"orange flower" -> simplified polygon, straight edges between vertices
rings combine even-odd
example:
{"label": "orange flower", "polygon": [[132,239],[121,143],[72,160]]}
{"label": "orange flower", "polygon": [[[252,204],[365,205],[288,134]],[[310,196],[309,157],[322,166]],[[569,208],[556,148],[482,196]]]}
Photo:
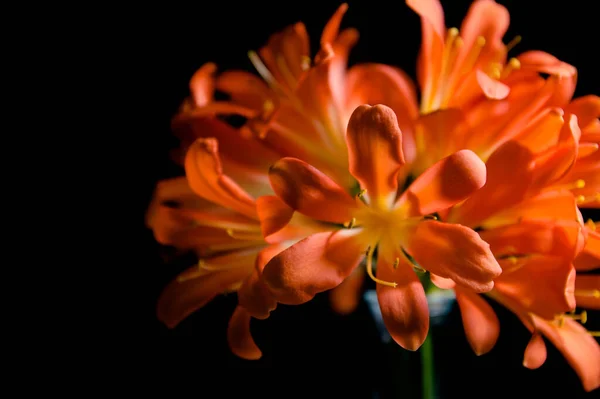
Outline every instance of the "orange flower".
{"label": "orange flower", "polygon": [[[298,304],[310,300],[315,294],[335,287],[342,283],[366,256],[366,271],[377,284],[377,293],[385,323],[393,338],[404,348],[415,350],[422,344],[428,332],[429,322],[427,303],[423,287],[413,268],[428,270],[478,292],[489,291],[493,286],[492,279],[498,276],[501,270],[485,242],[472,230],[460,225],[437,222],[431,215],[462,201],[485,183],[485,166],[471,151],[461,151],[441,160],[420,176],[398,197],[398,175],[404,164],[401,142],[402,137],[394,112],[388,107],[362,105],[355,110],[350,120],[346,136],[350,171],[363,189],[354,197],[332,179],[304,161],[294,158],[282,158],[271,167],[269,174],[275,194],[297,212],[316,220],[331,223],[331,231],[311,235],[278,254],[266,265],[262,276],[278,301],[287,304]],[[277,231],[277,227],[263,222],[263,232],[267,238]],[[262,197],[258,202],[259,214],[269,208]],[[377,278],[373,274],[373,257],[377,249]]]}

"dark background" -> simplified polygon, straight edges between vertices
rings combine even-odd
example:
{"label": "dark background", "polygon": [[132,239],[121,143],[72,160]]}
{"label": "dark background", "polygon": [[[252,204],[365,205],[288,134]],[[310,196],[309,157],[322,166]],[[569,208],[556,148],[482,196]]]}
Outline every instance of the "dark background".
{"label": "dark background", "polygon": [[[148,3],[128,19],[121,43],[133,68],[126,67],[130,84],[121,95],[132,97],[129,136],[135,143],[131,151],[139,162],[123,174],[139,192],[134,196],[136,225],[131,241],[136,243],[124,270],[115,271],[123,276],[125,297],[119,306],[124,318],[116,323],[111,315],[106,319],[113,336],[112,347],[116,349],[108,379],[131,384],[135,393],[179,397],[217,398],[234,396],[251,397],[338,397],[381,398],[411,397],[406,392],[419,388],[419,355],[406,353],[394,345],[383,345],[364,301],[353,315],[342,317],[330,312],[324,294],[304,306],[280,306],[267,321],[252,321],[253,336],[263,351],[263,359],[251,362],[238,359],[228,351],[225,334],[227,323],[236,303],[235,295],[221,296],[170,331],[157,321],[154,312],[156,300],[163,286],[194,259],[182,259],[173,265],[163,262],[165,251],[155,244],[152,234],[143,226],[143,217],[155,183],[161,179],[183,173],[170,162],[167,152],[177,144],[169,132],[169,121],[188,92],[188,79],[205,61],[216,62],[220,70],[237,68],[254,71],[246,53],[265,44],[270,34],[298,21],[304,21],[311,37],[313,56],[323,27],[341,1],[322,0],[317,2],[240,2]],[[535,372],[522,367],[523,351],[530,336],[514,315],[495,305],[501,324],[501,338],[489,354],[476,358],[465,339],[458,309],[454,308],[443,326],[433,328],[435,350],[440,388],[445,397],[525,397],[555,395],[569,398],[594,397],[596,393],[584,395],[578,378],[561,355],[550,344],[547,363]],[[497,1],[509,8],[512,23],[504,42],[519,34],[524,38],[512,55],[531,49],[542,49],[579,68],[577,96],[599,93],[600,84],[593,42],[598,37],[593,2],[579,0],[554,4],[546,1]],[[420,21],[402,1],[352,1],[341,27],[354,26],[362,34],[349,62],[373,61],[398,65],[414,77],[420,38]],[[447,27],[459,26],[471,1],[444,0]],[[597,312],[586,327],[600,331]]]}

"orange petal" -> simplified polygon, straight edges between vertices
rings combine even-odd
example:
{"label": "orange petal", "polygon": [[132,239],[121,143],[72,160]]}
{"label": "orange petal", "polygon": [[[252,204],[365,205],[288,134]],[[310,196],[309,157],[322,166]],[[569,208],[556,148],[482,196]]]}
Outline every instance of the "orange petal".
{"label": "orange petal", "polygon": [[418,156],[412,165],[412,171],[413,175],[419,175],[429,167],[443,158],[464,148],[464,137],[469,135],[468,129],[465,124],[464,113],[458,109],[445,109],[435,111],[419,117],[414,123],[414,138],[416,150]]}
{"label": "orange petal", "polygon": [[247,360],[256,360],[262,358],[262,353],[254,341],[251,334],[250,328],[251,316],[244,308],[238,306],[231,317],[228,325],[227,334],[227,340],[231,350],[236,355]]}
{"label": "orange petal", "polygon": [[536,369],[542,366],[546,360],[547,356],[547,350],[542,335],[538,333],[534,333],[531,338],[525,350],[523,362],[523,366],[529,369]]}
{"label": "orange petal", "polygon": [[398,174],[404,162],[402,151],[402,135],[398,125],[396,116],[391,108],[383,105],[360,105],[353,113],[348,124],[346,140],[348,146],[349,166],[349,171],[358,181],[362,189],[367,189],[366,196],[375,204],[382,206],[391,206],[396,196],[398,185]]}
{"label": "orange petal", "polygon": [[575,282],[575,294],[577,307],[600,310],[600,275],[593,275],[577,274]]}
{"label": "orange petal", "polygon": [[210,62],[203,65],[193,74],[189,84],[192,97],[196,107],[201,107],[209,103],[213,100],[213,96],[215,87],[214,82],[214,78],[217,68],[216,64]]}
{"label": "orange petal", "polygon": [[377,278],[387,281],[393,281],[397,283],[397,287],[393,287],[377,284],[376,291],[384,322],[388,331],[394,340],[402,347],[408,350],[415,351],[422,345],[427,336],[429,328],[429,313],[427,301],[423,286],[402,253],[394,254],[402,261],[395,268],[386,257],[380,257],[377,261]]}
{"label": "orange petal", "polygon": [[488,99],[501,100],[507,97],[510,91],[509,87],[501,82],[490,77],[484,72],[480,70],[476,70],[476,78],[479,85],[485,95]]}
{"label": "orange petal", "polygon": [[456,294],[456,299],[460,309],[463,324],[468,341],[474,352],[479,356],[488,352],[493,348],[497,341],[500,331],[500,326],[499,321],[493,309],[481,296],[470,291],[459,288],[455,290]]}
{"label": "orange petal", "polygon": [[600,97],[595,95],[587,95],[573,100],[565,109],[565,112],[574,114],[578,117],[579,125],[582,130],[596,122],[600,116]]}
{"label": "orange petal", "polygon": [[397,116],[398,124],[402,134],[403,154],[408,162],[413,161],[415,154],[415,144],[412,132],[414,120],[418,119],[419,113],[415,85],[409,76],[401,70],[384,64],[368,63],[353,66],[348,72],[346,81],[347,91],[346,109],[350,112],[354,111],[360,104],[383,104],[391,108]]}
{"label": "orange petal", "polygon": [[[492,54],[485,54],[491,52],[494,56],[499,52],[505,52],[502,40],[509,26],[510,20],[508,9],[492,0],[479,0],[472,3],[467,14],[464,19],[460,29],[461,38],[463,39],[463,48],[469,50],[475,45],[479,36],[485,37],[486,41],[480,57],[488,57]],[[465,57],[470,51],[463,51]]]}
{"label": "orange petal", "polygon": [[294,210],[276,196],[263,196],[258,198],[256,202],[258,215],[261,225],[262,233],[266,241],[271,236],[278,232],[282,229],[289,223],[293,216]]}
{"label": "orange petal", "polygon": [[548,108],[543,111],[518,135],[514,138],[518,143],[526,147],[533,153],[538,153],[547,150],[558,143],[559,135],[564,123],[564,111],[559,108]]}
{"label": "orange petal", "polygon": [[520,54],[517,58],[520,62],[520,71],[532,71],[544,73],[561,77],[570,77],[577,74],[576,68],[568,64],[561,61],[550,54],[539,50],[532,50]]}
{"label": "orange petal", "polygon": [[518,223],[481,231],[480,235],[483,240],[489,243],[492,251],[496,257],[513,255],[536,254],[561,255],[567,258],[572,258],[580,251],[584,241],[581,225],[576,221],[523,220]]}
{"label": "orange petal", "polygon": [[216,79],[216,88],[221,91],[229,95],[232,101],[239,104],[259,112],[263,109],[265,102],[269,101],[273,97],[273,93],[266,83],[257,76],[248,72],[235,70],[233,71],[225,71]]}
{"label": "orange petal", "polygon": [[585,245],[582,252],[579,255],[575,262],[575,265],[578,271],[592,270],[595,269],[600,268],[600,231],[594,231],[588,230]]}
{"label": "orange petal", "polygon": [[569,260],[560,257],[544,256],[532,256],[524,260],[524,265],[518,268],[504,272],[495,282],[495,289],[500,292],[517,300],[530,311],[546,318],[551,319],[557,314],[573,310],[576,304],[574,295],[575,271]]}
{"label": "orange petal", "polygon": [[516,223],[525,218],[544,220],[557,220],[568,221],[579,220],[580,213],[577,207],[576,199],[570,191],[564,190],[559,191],[547,191],[526,200],[514,207],[498,213],[486,221],[483,225],[484,228],[490,229],[496,226]]}
{"label": "orange petal", "polygon": [[437,275],[454,280],[456,283],[470,288],[477,292],[486,292],[492,289],[494,285],[493,280],[501,273],[501,269],[489,248],[488,244],[482,240],[476,232],[471,229],[461,225],[451,224],[434,221],[424,221],[419,223],[411,237],[406,248],[409,254],[415,258],[419,265]]}
{"label": "orange petal", "polygon": [[428,169],[413,182],[398,201],[397,207],[408,206],[410,216],[425,215],[446,209],[462,201],[485,184],[486,174],[486,167],[476,154],[469,150],[461,150],[439,161]]}
{"label": "orange petal", "polygon": [[261,278],[263,270],[266,265],[274,256],[278,254],[286,248],[284,244],[274,244],[265,248],[258,253],[254,270],[250,276],[243,282],[238,291],[238,299],[239,305],[243,307],[252,317],[259,319],[264,319],[268,318],[270,314],[277,306],[277,302],[264,282]]}
{"label": "orange petal", "polygon": [[430,272],[430,279],[433,284],[437,287],[441,289],[453,289],[456,287],[456,283],[452,280],[447,278],[441,277],[435,274]]}
{"label": "orange petal", "polygon": [[189,315],[202,307],[217,295],[225,292],[237,286],[248,276],[252,273],[255,259],[259,248],[235,252],[228,255],[210,259],[205,261],[207,267],[203,269],[196,266],[190,268],[181,273],[178,277],[167,285],[160,296],[157,305],[157,318],[171,328],[173,328]]}
{"label": "orange petal", "polygon": [[273,258],[266,266],[263,273],[263,278],[275,296],[278,302],[285,304],[300,304],[308,301],[318,293],[331,289],[339,285],[356,267],[364,257],[365,247],[355,231],[349,230],[339,230],[341,231],[316,233],[296,243]]}
{"label": "orange petal", "polygon": [[236,211],[251,218],[257,219],[254,199],[229,178],[223,174],[221,163],[218,153],[218,143],[216,139],[212,138],[199,139],[191,146],[186,155],[185,164],[186,173],[190,186],[195,193],[201,197],[205,198],[225,207]]}
{"label": "orange petal", "polygon": [[558,145],[552,147],[541,153],[536,155],[535,159],[534,176],[534,184],[538,187],[543,187],[555,182],[567,174],[577,159],[578,155],[578,146],[581,135],[581,131],[578,124],[576,115],[569,115],[565,121],[560,132]]}
{"label": "orange petal", "polygon": [[590,335],[582,325],[575,321],[570,319],[566,319],[563,327],[558,327],[549,322],[539,318],[535,318],[537,328],[553,343],[558,350],[562,352],[579,377],[585,390],[589,392],[600,387],[600,346],[596,340]]}
{"label": "orange petal", "polygon": [[[493,153],[486,164],[487,175],[485,185],[471,196],[463,203],[453,209],[448,217],[449,221],[475,227],[487,218],[497,212],[520,202],[528,191],[532,178],[530,167],[533,157],[530,151],[524,147],[514,142],[508,142]],[[515,176],[520,176],[516,180]]]}
{"label": "orange petal", "polygon": [[339,314],[346,315],[352,313],[357,307],[362,293],[361,289],[363,285],[365,274],[364,269],[357,267],[341,284],[331,290],[329,294],[329,298],[332,309]]}
{"label": "orange petal", "polygon": [[338,223],[348,222],[352,217],[352,211],[357,205],[355,200],[340,186],[327,176],[315,168],[303,161],[295,158],[282,158],[270,168],[269,175],[273,189],[277,195],[290,207],[307,216],[323,221]]}

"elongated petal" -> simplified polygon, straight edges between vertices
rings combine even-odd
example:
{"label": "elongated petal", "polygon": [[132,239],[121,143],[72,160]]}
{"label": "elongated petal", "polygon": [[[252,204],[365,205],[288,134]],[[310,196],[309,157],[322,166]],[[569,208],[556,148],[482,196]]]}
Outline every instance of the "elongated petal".
{"label": "elongated petal", "polygon": [[460,310],[464,329],[469,343],[475,353],[479,356],[488,352],[493,348],[497,341],[500,331],[500,326],[499,321],[492,307],[479,295],[470,291],[458,288],[456,291],[456,297]]}
{"label": "elongated petal", "polygon": [[581,225],[576,221],[521,220],[521,222],[479,232],[481,238],[490,244],[490,248],[496,257],[512,255],[535,254],[562,255],[567,258],[571,258],[580,251],[584,241]]}
{"label": "elongated petal", "polygon": [[277,306],[277,302],[264,282],[261,277],[265,266],[274,256],[278,254],[286,248],[285,244],[280,243],[271,245],[263,249],[258,253],[254,270],[241,285],[238,291],[238,299],[239,305],[243,307],[253,317],[259,319],[264,319],[268,318],[270,314]]}
{"label": "elongated petal", "polygon": [[583,326],[574,320],[566,319],[563,327],[558,327],[549,322],[539,318],[535,318],[537,328],[546,336],[565,357],[578,375],[582,383],[585,390],[589,392],[600,387],[600,346],[596,340],[589,334]]}
{"label": "elongated petal", "polygon": [[456,283],[452,280],[448,278],[441,277],[435,274],[430,272],[430,278],[432,283],[437,287],[441,289],[453,289],[456,287]]}
{"label": "elongated petal", "polygon": [[[463,203],[452,211],[448,217],[449,221],[475,227],[488,217],[501,210],[520,202],[526,194],[532,181],[532,174],[530,166],[534,155],[524,147],[514,142],[509,142],[494,152],[486,164],[487,175],[485,185],[471,196]],[[520,176],[516,180],[515,176]]]}
{"label": "elongated petal", "polygon": [[556,145],[562,128],[564,124],[564,111],[559,108],[549,108],[541,112],[525,129],[514,138],[518,143],[528,148],[531,152],[536,153],[542,152]]}
{"label": "elongated petal", "polygon": [[600,231],[587,231],[587,236],[585,244],[583,250],[575,260],[575,265],[578,271],[592,270],[600,268]]}
{"label": "elongated petal", "polygon": [[525,350],[523,362],[523,366],[529,369],[536,369],[542,366],[546,360],[547,356],[547,351],[545,343],[541,334],[539,333],[534,333],[531,338]]}
{"label": "elongated petal", "polygon": [[358,306],[362,292],[361,288],[363,284],[365,276],[365,272],[363,268],[357,267],[341,284],[331,290],[329,294],[330,303],[333,310],[338,313],[344,315],[352,313]]}
{"label": "elongated petal", "polygon": [[352,211],[357,205],[355,200],[340,186],[327,176],[315,168],[303,161],[295,158],[282,158],[270,168],[269,175],[273,189],[277,195],[290,207],[307,216],[323,221],[338,223],[344,223],[351,219]]}
{"label": "elongated petal", "polygon": [[218,142],[214,139],[209,138],[207,139],[199,139],[191,146],[186,155],[185,164],[186,173],[190,186],[195,193],[201,197],[205,198],[225,207],[236,211],[251,218],[257,219],[254,199],[223,173],[220,159],[218,153]]}
{"label": "elongated petal", "polygon": [[502,40],[509,26],[510,18],[508,10],[503,6],[492,0],[477,0],[472,3],[460,29],[461,37],[463,40],[463,47],[470,50],[476,43],[479,36],[486,38],[486,45],[483,50],[484,53],[479,56],[483,57],[491,55],[485,53],[491,53],[495,55],[504,48]]}
{"label": "elongated petal", "polygon": [[355,231],[348,230],[341,231],[316,233],[296,243],[273,258],[266,266],[263,272],[263,278],[275,296],[278,302],[286,304],[298,304],[306,302],[313,298],[316,294],[336,287],[354,270],[364,256],[365,246]]}
{"label": "elongated petal", "polygon": [[259,250],[244,250],[206,261],[208,267],[204,269],[194,266],[181,273],[178,277],[166,286],[159,298],[157,305],[157,318],[170,328],[173,328],[189,315],[202,307],[217,295],[223,293],[240,284],[252,272],[256,255]]}
{"label": "elongated petal", "polygon": [[557,314],[563,313],[574,309],[576,304],[574,295],[575,287],[575,270],[568,259],[564,259],[560,257],[542,256],[530,256],[524,265],[511,271],[506,271],[494,281],[496,290],[517,300],[530,311],[546,318],[551,319]]}
{"label": "elongated petal", "polygon": [[239,70],[234,70],[230,71],[225,71],[216,79],[216,88],[221,91],[229,95],[232,101],[257,111],[263,109],[265,102],[271,100],[272,92],[264,81],[257,76],[248,72]]}
{"label": "elongated petal", "polygon": [[577,306],[583,308],[600,310],[600,275],[593,275],[577,274],[575,282],[575,295]]}
{"label": "elongated petal", "polygon": [[419,115],[416,91],[414,84],[408,75],[401,70],[384,64],[368,63],[353,66],[348,72],[346,84],[348,88],[347,102],[346,107],[349,116],[360,104],[383,104],[390,107],[397,116],[399,127],[402,133],[403,154],[408,162],[412,161],[416,154],[415,144],[413,134],[413,122]]}
{"label": "elongated petal", "polygon": [[359,181],[361,188],[367,190],[366,196],[374,203],[383,206],[390,206],[395,199],[398,186],[398,174],[404,162],[402,151],[402,139],[396,116],[391,108],[383,105],[360,105],[353,113],[348,124],[346,139],[348,147],[349,169],[352,175]]}
{"label": "elongated petal", "polygon": [[393,281],[397,283],[397,288],[378,284],[376,288],[378,300],[386,327],[392,337],[399,345],[408,350],[415,351],[421,346],[427,336],[429,328],[429,312],[426,297],[423,286],[402,253],[396,253],[400,262],[396,267],[385,257],[380,257],[377,262],[377,278],[386,281]]}
{"label": "elongated petal", "polygon": [[397,206],[408,206],[408,211],[411,216],[430,214],[450,207],[462,201],[485,184],[486,174],[486,167],[476,154],[469,150],[461,150],[439,161],[429,168],[414,181],[399,200]]}
{"label": "elongated petal", "polygon": [[478,234],[471,229],[461,225],[451,224],[434,221],[426,221],[419,223],[410,240],[407,244],[407,251],[424,268],[442,277],[450,278],[458,284],[466,286],[477,292],[486,292],[492,289],[494,285],[493,279],[500,275],[501,269],[490,250],[489,245],[480,238]]}
{"label": "elongated petal", "polygon": [[243,307],[237,306],[229,322],[227,332],[227,340],[232,352],[236,355],[247,360],[256,360],[262,358],[262,353],[254,341],[250,330],[251,316]]}
{"label": "elongated petal", "polygon": [[517,58],[520,62],[520,71],[532,71],[545,73],[562,77],[570,77],[577,74],[576,68],[568,64],[561,61],[550,54],[539,50],[535,50],[531,51],[527,51],[520,54]]}

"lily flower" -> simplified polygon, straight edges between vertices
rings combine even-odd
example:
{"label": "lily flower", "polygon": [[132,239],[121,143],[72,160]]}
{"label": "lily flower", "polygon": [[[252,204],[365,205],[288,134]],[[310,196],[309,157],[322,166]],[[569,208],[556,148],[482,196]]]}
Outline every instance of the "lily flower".
{"label": "lily flower", "polygon": [[[265,266],[262,277],[278,302],[286,304],[301,304],[320,293],[340,285],[366,257],[366,272],[377,284],[377,293],[385,324],[396,342],[408,350],[416,350],[423,342],[429,329],[429,315],[423,286],[414,270],[428,270],[478,292],[486,292],[493,288],[493,279],[502,272],[487,244],[471,229],[464,226],[439,222],[433,214],[464,200],[485,184],[485,166],[477,156],[468,150],[460,151],[441,160],[420,176],[398,197],[398,175],[403,167],[402,136],[395,113],[389,107],[361,105],[351,115],[346,137],[350,171],[360,185],[358,193],[350,193],[331,178],[311,165],[297,158],[282,158],[271,167],[269,174],[275,195],[297,212],[313,219],[331,224],[331,231],[312,234],[272,258]],[[261,219],[263,232],[267,238],[285,224],[273,222],[284,218]],[[377,251],[377,277],[373,272],[374,252]],[[270,209],[259,200],[259,214]]]}

